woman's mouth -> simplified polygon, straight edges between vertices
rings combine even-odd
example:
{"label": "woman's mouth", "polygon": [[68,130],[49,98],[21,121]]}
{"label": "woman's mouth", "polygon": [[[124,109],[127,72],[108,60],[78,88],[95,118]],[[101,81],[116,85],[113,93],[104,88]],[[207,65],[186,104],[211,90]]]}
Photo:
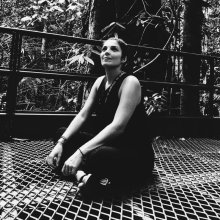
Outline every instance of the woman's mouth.
{"label": "woman's mouth", "polygon": [[112,59],[109,57],[103,57],[103,60],[106,61],[110,61]]}

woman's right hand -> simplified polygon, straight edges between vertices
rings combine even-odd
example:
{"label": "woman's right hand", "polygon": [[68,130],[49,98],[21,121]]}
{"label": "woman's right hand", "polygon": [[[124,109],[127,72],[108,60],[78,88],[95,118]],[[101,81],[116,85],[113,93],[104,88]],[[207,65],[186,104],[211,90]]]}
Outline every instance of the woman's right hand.
{"label": "woman's right hand", "polygon": [[59,166],[60,159],[62,155],[63,149],[63,144],[58,142],[55,146],[54,148],[48,156],[47,155],[46,161],[49,166],[54,169],[55,168]]}

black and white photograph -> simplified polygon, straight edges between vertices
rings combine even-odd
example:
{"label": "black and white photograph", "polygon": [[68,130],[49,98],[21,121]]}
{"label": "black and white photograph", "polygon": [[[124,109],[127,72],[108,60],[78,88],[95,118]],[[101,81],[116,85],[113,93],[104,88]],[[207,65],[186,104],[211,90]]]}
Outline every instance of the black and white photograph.
{"label": "black and white photograph", "polygon": [[0,220],[220,220],[220,1],[216,0],[0,0]]}

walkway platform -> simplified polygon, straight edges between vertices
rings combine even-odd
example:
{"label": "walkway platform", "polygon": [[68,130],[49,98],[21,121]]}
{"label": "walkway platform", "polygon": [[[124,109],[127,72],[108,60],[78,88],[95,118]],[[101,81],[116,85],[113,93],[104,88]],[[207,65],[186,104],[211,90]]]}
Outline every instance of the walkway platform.
{"label": "walkway platform", "polygon": [[15,139],[9,142],[0,141],[0,219],[4,220],[15,219],[22,220],[26,219],[31,220],[46,219],[62,220],[71,220],[75,219],[80,220],[88,219],[119,220],[165,220],[183,219],[191,220],[196,219],[203,220],[208,219],[215,220],[220,219],[220,140],[208,138],[168,138],[170,139],[157,138],[153,143],[154,150],[156,155],[156,162],[154,172],[155,179],[151,184],[147,185],[123,198],[110,198],[112,199],[85,201],[77,191],[76,183],[62,179],[58,176],[52,173],[45,163],[45,158],[53,147],[51,140],[21,140]]}

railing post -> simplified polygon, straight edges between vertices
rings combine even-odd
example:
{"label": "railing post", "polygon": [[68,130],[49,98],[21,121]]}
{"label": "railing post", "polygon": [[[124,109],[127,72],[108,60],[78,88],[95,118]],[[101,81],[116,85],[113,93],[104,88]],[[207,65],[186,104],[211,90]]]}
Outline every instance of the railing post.
{"label": "railing post", "polygon": [[213,89],[214,83],[214,58],[210,58],[212,59],[209,59],[210,69],[210,78],[208,84],[210,86],[209,95],[209,100],[208,104],[209,114],[210,117],[213,117],[213,113],[214,113],[213,109],[213,105],[214,101],[213,103],[214,95],[214,87]]}
{"label": "railing post", "polygon": [[22,37],[21,33],[18,32],[20,31],[17,31],[13,33],[12,38],[11,48],[10,61],[9,66],[10,72],[8,76],[8,84],[6,100],[6,112],[7,116],[6,125],[6,135],[9,139],[12,135],[13,131],[13,126],[14,114],[16,107],[17,88],[19,80],[19,78],[17,74],[18,70],[20,67],[20,57],[21,51]]}

